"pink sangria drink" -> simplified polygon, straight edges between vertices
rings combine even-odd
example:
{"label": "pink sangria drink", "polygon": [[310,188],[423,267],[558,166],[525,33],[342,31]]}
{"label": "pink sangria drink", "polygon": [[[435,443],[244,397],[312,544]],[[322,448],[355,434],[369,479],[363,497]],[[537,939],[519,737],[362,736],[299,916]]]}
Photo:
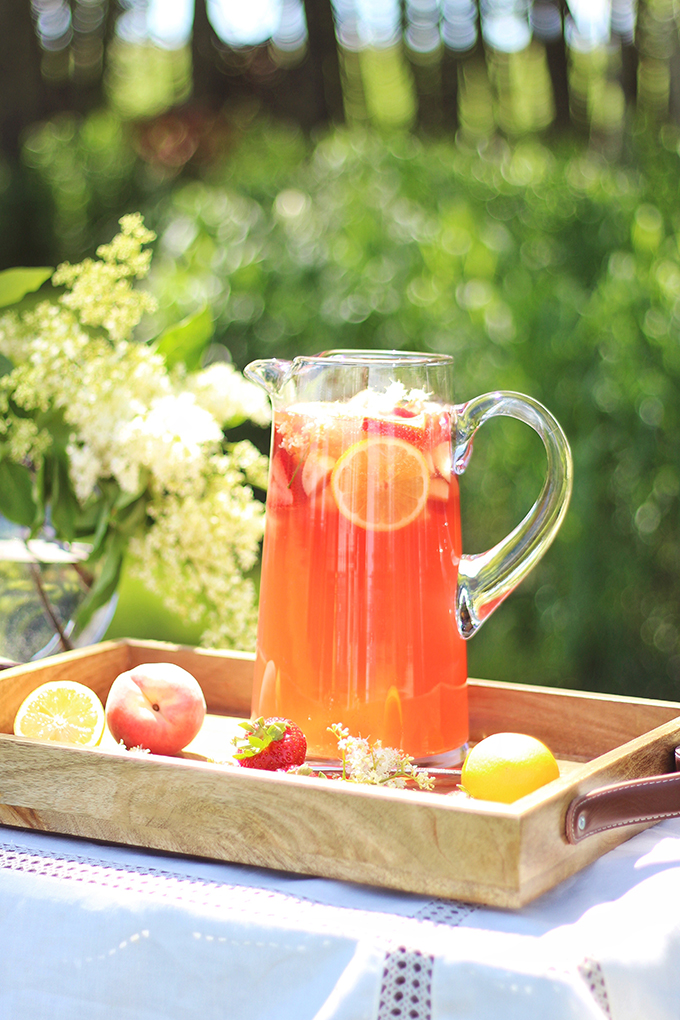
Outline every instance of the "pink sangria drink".
{"label": "pink sangria drink", "polygon": [[275,411],[252,710],[255,715],[280,715],[293,719],[306,733],[310,758],[337,758],[337,742],[327,727],[340,721],[355,735],[401,749],[422,762],[464,747],[468,738],[466,646],[458,631],[454,606],[461,546],[458,480],[452,469],[451,410],[429,401],[423,391],[407,393],[398,385],[382,394],[360,393],[348,401],[293,404]]}

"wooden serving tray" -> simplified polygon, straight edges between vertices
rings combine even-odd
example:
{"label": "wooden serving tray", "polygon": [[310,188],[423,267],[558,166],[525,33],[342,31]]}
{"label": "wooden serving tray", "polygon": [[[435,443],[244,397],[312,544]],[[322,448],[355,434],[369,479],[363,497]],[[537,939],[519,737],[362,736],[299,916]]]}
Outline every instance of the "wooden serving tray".
{"label": "wooden serving tray", "polygon": [[[475,741],[495,731],[515,729],[546,741],[560,762],[561,778],[510,806],[472,800],[443,783],[435,792],[395,790],[242,769],[205,760],[228,755],[236,717],[249,717],[253,656],[246,653],[216,652],[154,642],[122,640],[60,655],[0,672],[0,822],[7,825],[375,885],[421,894],[513,908],[521,907],[646,826],[640,824],[595,835],[574,847],[564,835],[566,810],[576,795],[617,781],[671,772],[674,748],[680,743],[680,704],[476,680],[470,680],[471,739]],[[104,700],[116,674],[148,661],[172,661],[189,670],[203,686],[209,713],[202,735],[178,758],[127,753],[111,742],[93,750],[21,739],[12,735],[14,715],[27,693],[47,680],[70,679],[89,685]]]}

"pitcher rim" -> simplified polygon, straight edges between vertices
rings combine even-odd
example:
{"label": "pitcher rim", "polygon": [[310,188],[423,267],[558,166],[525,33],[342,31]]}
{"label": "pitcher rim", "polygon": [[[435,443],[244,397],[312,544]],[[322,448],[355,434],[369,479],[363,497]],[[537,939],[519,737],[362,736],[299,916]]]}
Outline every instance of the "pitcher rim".
{"label": "pitcher rim", "polygon": [[364,363],[389,365],[400,362],[405,364],[418,365],[442,365],[453,364],[454,360],[453,355],[433,352],[420,352],[396,350],[354,349],[347,349],[341,348],[328,350],[315,355],[301,355],[294,358],[296,364],[307,363],[330,364],[328,363],[355,365]]}

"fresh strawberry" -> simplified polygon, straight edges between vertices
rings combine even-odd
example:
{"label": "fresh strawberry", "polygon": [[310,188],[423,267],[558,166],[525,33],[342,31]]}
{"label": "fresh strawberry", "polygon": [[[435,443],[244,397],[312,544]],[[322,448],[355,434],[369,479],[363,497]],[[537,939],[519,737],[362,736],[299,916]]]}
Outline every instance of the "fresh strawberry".
{"label": "fresh strawberry", "polygon": [[245,736],[233,738],[237,749],[233,755],[242,767],[275,771],[303,764],[305,759],[307,746],[306,739],[301,729],[289,719],[278,717],[260,718],[239,724],[245,731]]}

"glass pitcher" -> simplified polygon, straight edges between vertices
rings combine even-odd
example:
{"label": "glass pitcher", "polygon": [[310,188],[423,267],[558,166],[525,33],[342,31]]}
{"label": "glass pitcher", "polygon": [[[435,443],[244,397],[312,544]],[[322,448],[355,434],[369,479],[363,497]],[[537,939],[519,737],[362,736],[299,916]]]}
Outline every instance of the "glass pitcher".
{"label": "glass pitcher", "polygon": [[[252,362],[244,374],[267,389],[274,408],[252,711],[255,716],[285,716],[296,722],[307,735],[309,758],[325,760],[337,757],[337,741],[327,727],[339,722],[353,734],[405,750],[419,764],[449,766],[463,759],[468,739],[466,641],[527,574],[551,544],[567,509],[573,473],[569,445],[559,425],[549,412],[532,398],[511,392],[490,392],[459,405],[453,403],[454,365],[451,356],[387,351],[338,350],[287,361],[272,359]],[[483,421],[498,415],[512,416],[530,425],[540,436],[547,452],[547,477],[536,504],[513,532],[484,554],[464,555],[461,534],[458,476],[467,466],[474,434]]]}

